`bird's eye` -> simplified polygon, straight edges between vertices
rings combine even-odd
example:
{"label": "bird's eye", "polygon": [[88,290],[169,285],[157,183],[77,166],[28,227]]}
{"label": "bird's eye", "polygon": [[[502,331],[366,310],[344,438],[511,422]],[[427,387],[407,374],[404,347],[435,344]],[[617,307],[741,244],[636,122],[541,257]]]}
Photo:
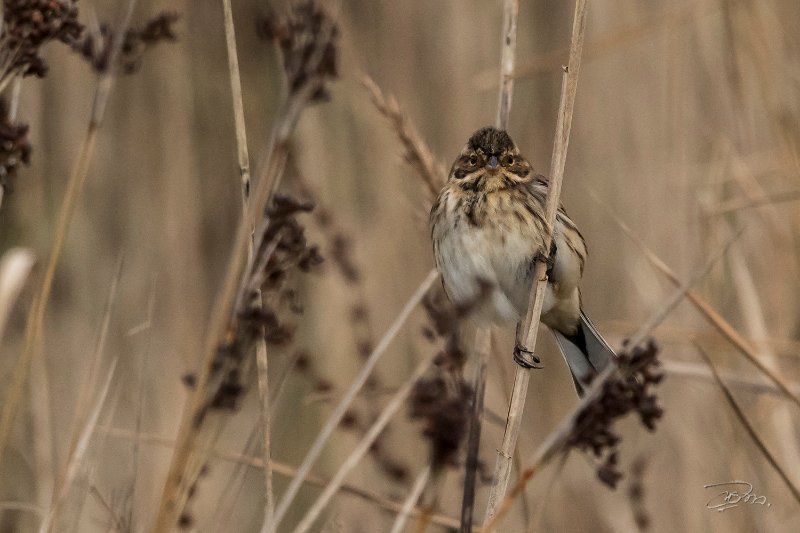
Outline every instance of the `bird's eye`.
{"label": "bird's eye", "polygon": [[508,166],[509,166],[514,164],[515,160],[515,158],[511,155],[509,155],[505,157],[504,164]]}
{"label": "bird's eye", "polygon": [[478,159],[477,155],[473,154],[469,157],[469,161],[468,159],[470,165],[473,166],[477,165],[478,161]]}

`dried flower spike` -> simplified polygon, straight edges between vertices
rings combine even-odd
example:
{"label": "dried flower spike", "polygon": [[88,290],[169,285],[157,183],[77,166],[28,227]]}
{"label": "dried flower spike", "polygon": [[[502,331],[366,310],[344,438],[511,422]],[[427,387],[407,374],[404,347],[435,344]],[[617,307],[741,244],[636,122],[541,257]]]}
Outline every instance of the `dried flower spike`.
{"label": "dried flower spike", "polygon": [[651,389],[663,379],[657,358],[658,348],[651,338],[644,346],[627,347],[625,343],[619,357],[619,375],[610,378],[604,382],[599,396],[585,406],[576,418],[571,435],[567,443],[569,447],[591,452],[603,461],[598,467],[597,475],[608,487],[615,488],[622,475],[617,466],[617,447],[621,437],[613,431],[612,425],[615,421],[631,412],[637,412],[642,423],[649,431],[654,431],[656,422],[663,415],[663,410],[657,403],[657,397]]}
{"label": "dried flower spike", "polygon": [[329,80],[337,77],[337,50],[336,46],[339,30],[331,18],[317,0],[309,0],[293,5],[289,16],[281,16],[271,12],[260,18],[257,24],[257,30],[262,37],[275,40],[280,49],[290,93],[294,94],[308,84],[313,87],[310,101],[324,101],[330,97],[325,84]]}
{"label": "dried flower spike", "polygon": [[46,43],[53,40],[71,44],[80,38],[84,28],[78,21],[78,10],[75,2],[68,0],[3,0],[2,37],[0,37],[0,64],[3,70],[2,79],[3,83],[13,75],[44,77],[47,71],[47,66],[40,54],[40,48]]}
{"label": "dried flower spike", "polygon": [[[129,75],[139,70],[144,53],[153,46],[161,42],[173,42],[177,40],[177,36],[174,30],[174,25],[179,19],[179,14],[171,12],[163,12],[147,22],[140,28],[131,28],[126,31],[117,58],[117,65],[121,72]],[[102,73],[108,71],[110,57],[118,36],[116,32],[107,24],[102,24],[100,28],[99,34],[86,32],[82,38],[71,43],[73,49],[89,62],[95,72]]]}

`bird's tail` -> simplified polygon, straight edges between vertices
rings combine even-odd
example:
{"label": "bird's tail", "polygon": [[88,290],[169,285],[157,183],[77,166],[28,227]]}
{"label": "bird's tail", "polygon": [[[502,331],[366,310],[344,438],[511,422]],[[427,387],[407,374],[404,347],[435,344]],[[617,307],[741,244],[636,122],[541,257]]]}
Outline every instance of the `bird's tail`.
{"label": "bird's tail", "polygon": [[560,349],[570,369],[578,396],[582,396],[594,377],[599,373],[609,364],[615,361],[616,355],[585,314],[581,309],[579,326],[577,331],[574,335],[568,336],[558,331],[553,330]]}

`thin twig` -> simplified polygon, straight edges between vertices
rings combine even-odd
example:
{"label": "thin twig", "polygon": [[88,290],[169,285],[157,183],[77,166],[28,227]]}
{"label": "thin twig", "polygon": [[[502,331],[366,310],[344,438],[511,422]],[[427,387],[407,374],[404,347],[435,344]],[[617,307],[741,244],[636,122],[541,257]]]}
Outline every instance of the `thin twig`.
{"label": "thin twig", "polygon": [[[141,433],[144,414],[145,396],[144,392],[146,379],[148,371],[148,360],[152,350],[153,340],[153,332],[149,327],[144,350],[140,357],[137,381],[135,431],[137,435]],[[139,439],[135,439],[132,448],[132,467],[133,477],[131,481],[131,485],[129,515],[127,520],[127,524],[133,524],[134,514],[138,508],[137,503],[137,484],[140,473],[139,469],[140,459]],[[155,275],[152,280],[150,294],[148,298],[146,323],[152,324],[155,316],[156,294],[156,280]]]}
{"label": "thin twig", "polygon": [[508,129],[508,124],[513,94],[517,33],[517,24],[519,9],[519,0],[504,0],[503,23],[501,47],[500,88],[496,122],[498,128],[504,130]]}
{"label": "thin twig", "polygon": [[352,452],[344,461],[329,483],[293,531],[295,533],[304,533],[308,531],[340,487],[345,478],[360,461],[369,450],[372,444],[394,415],[404,404],[417,380],[423,375],[430,366],[433,354],[420,363],[409,378],[385,406],[379,416]]}
{"label": "thin twig", "polygon": [[298,469],[298,473],[288,486],[276,509],[271,529],[267,529],[268,524],[261,530],[265,533],[269,531],[275,531],[289,509],[301,486],[304,478],[308,474],[321,453],[329,438],[338,426],[347,410],[367,380],[371,372],[401,328],[407,319],[428,291],[439,274],[432,269],[416,290],[372,352],[366,360],[359,373],[319,433]]}
{"label": "thin twig", "polygon": [[[250,169],[241,81],[231,0],[223,0],[224,23],[234,118],[237,150],[237,156],[241,180],[242,207],[246,215],[251,185]],[[263,334],[256,341],[256,358],[263,433],[262,450],[265,460],[265,523],[270,522],[274,509],[274,498],[272,482],[272,474],[269,461],[271,453],[271,418],[270,413],[267,346]],[[248,261],[252,260],[254,243],[251,237],[248,253]],[[261,292],[257,289],[254,296],[259,305],[261,302]]]}
{"label": "thin twig", "polygon": [[40,533],[52,531],[55,524],[55,519],[64,503],[67,491],[78,474],[88,449],[89,442],[93,434],[103,407],[105,403],[116,368],[117,362],[116,357],[112,362],[97,400],[82,429],[76,446],[67,461],[67,468],[64,479],[59,488],[53,503],[39,529]]}
{"label": "thin twig", "polygon": [[[340,492],[353,496],[374,504],[387,511],[398,513],[402,511],[402,503],[382,496],[372,491],[348,484],[343,484],[340,488]],[[113,437],[131,440],[137,439],[141,443],[161,446],[171,448],[175,446],[175,439],[166,437],[143,433],[137,434],[133,431],[119,428],[99,427],[98,431]],[[263,458],[233,453],[223,452],[214,450],[210,454],[215,458],[237,464],[242,464],[256,468],[264,468]],[[297,469],[290,465],[271,459],[272,470],[279,475],[289,478],[296,477]],[[449,528],[458,528],[460,522],[452,517],[435,513],[430,515],[433,523]],[[326,487],[330,481],[310,472],[304,479],[304,483],[317,487]],[[419,516],[423,511],[416,506],[411,512],[411,516]]]}
{"label": "thin twig", "polygon": [[224,23],[229,72],[229,77],[231,89],[235,128],[237,152],[237,156],[241,178],[241,189],[243,205],[246,205],[249,197],[251,180],[244,111],[240,74],[232,9],[230,0],[222,0],[224,15]]}
{"label": "thin twig", "polygon": [[800,490],[791,480],[785,471],[778,463],[747,418],[741,408],[735,400],[731,391],[722,379],[710,358],[701,345],[696,344],[699,353],[711,371],[713,376],[723,393],[727,402],[738,419],[746,430],[749,436],[771,466],[777,472],[792,494],[795,500],[800,504]]}
{"label": "thin twig", "polygon": [[[51,292],[56,270],[67,236],[77,203],[82,193],[96,145],[98,132],[104,116],[106,105],[116,74],[115,64],[124,39],[117,39],[112,47],[109,57],[108,68],[98,79],[89,123],[75,162],[67,182],[67,188],[58,213],[54,234],[43,278],[34,298],[27,318],[23,350],[15,365],[12,378],[0,417],[0,465],[6,447],[15,415],[21,398],[31,361],[40,345],[45,313]],[[129,0],[126,10],[125,17],[118,34],[125,35],[137,0]]]}
{"label": "thin twig", "polygon": [[[785,393],[779,388],[758,378],[751,377],[736,373],[723,371],[721,373],[725,381],[732,387],[745,389],[757,394],[770,394],[785,397]],[[699,364],[668,360],[662,362],[664,370],[672,376],[688,378],[693,378],[705,380],[713,380],[713,377],[708,369]],[[800,394],[800,383],[796,382],[786,383],[796,394]]]}
{"label": "thin twig", "polygon": [[724,201],[713,207],[709,210],[708,215],[713,216],[718,216],[743,209],[785,202],[795,201],[800,199],[800,191],[796,190],[792,190],[775,193],[760,195],[756,197],[749,197],[737,198]]}
{"label": "thin twig", "polygon": [[[525,489],[530,480],[541,470],[544,465],[562,451],[573,430],[578,417],[588,405],[598,398],[606,383],[611,377],[620,373],[620,369],[615,365],[608,365],[592,382],[587,392],[578,404],[545,439],[535,452],[530,466],[525,469],[509,495],[495,507],[495,513],[482,529],[483,533],[493,532],[498,527],[516,499]],[[671,313],[686,296],[691,286],[703,278],[726,252],[736,239],[741,236],[740,232],[709,258],[704,266],[689,280],[681,285],[650,317],[630,339],[627,345],[632,349],[641,344],[664,319]]]}
{"label": "thin twig", "polygon": [[[81,461],[85,452],[80,450],[80,446],[85,445],[86,433],[86,428],[92,416],[96,415],[97,405],[92,405],[92,398],[96,391],[98,380],[101,376],[100,372],[111,320],[115,304],[119,281],[122,274],[123,260],[120,258],[109,289],[102,320],[87,379],[81,388],[72,422],[72,436],[69,444],[66,463],[57,478],[51,496],[50,509],[48,513],[48,520],[55,520],[58,506],[63,505],[63,499],[79,468],[75,463]],[[103,399],[106,391],[100,394]],[[54,524],[49,525],[51,529]]]}
{"label": "thin twig", "polygon": [[391,533],[402,533],[408,519],[424,489],[430,477],[432,468],[429,463],[419,474],[412,487],[406,499],[403,503],[402,508],[398,514],[390,532]]}
{"label": "thin twig", "polygon": [[[563,73],[561,94],[545,209],[546,220],[549,228],[554,228],[559,202],[570,132],[587,16],[587,0],[576,0],[569,59],[569,65]],[[498,452],[493,484],[490,493],[484,523],[489,523],[494,515],[498,504],[503,500],[508,484],[511,472],[512,460],[520,430],[527,391],[530,371],[519,366],[515,369],[515,379],[510,403],[507,423],[501,447]],[[545,261],[541,260],[536,263],[534,274],[534,283],[530,295],[527,313],[518,330],[524,334],[520,342],[524,348],[531,350],[536,344],[539,323],[542,310],[544,292],[547,282]],[[545,235],[545,250],[549,250],[552,234]]]}

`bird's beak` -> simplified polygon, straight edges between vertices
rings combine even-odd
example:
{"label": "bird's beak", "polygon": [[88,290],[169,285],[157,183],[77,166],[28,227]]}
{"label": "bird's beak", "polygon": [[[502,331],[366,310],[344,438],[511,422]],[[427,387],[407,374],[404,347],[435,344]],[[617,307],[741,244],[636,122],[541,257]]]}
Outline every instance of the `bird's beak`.
{"label": "bird's beak", "polygon": [[499,164],[498,159],[496,156],[492,155],[486,164],[486,168],[490,170],[495,170],[498,168]]}

